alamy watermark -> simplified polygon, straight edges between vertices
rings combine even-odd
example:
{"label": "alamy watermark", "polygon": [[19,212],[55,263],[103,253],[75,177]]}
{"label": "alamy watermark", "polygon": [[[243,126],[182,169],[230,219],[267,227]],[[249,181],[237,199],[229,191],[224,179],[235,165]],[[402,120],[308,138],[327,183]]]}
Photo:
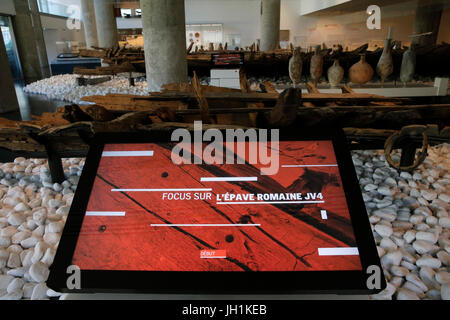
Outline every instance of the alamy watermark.
{"label": "alamy watermark", "polygon": [[366,274],[368,274],[369,275],[366,281],[366,285],[368,289],[372,290],[377,289],[381,289],[381,282],[383,274],[383,272],[379,266],[377,265],[370,265],[366,270]]}
{"label": "alamy watermark", "polygon": [[[171,157],[174,164],[178,165],[183,164],[244,164],[247,162],[250,164],[258,164],[264,166],[260,171],[262,175],[273,175],[277,173],[279,169],[279,129],[273,129],[269,130],[265,129],[225,129],[225,137],[222,130],[214,129],[209,129],[203,132],[202,121],[194,121],[193,143],[191,133],[189,130],[182,128],[174,130],[171,137],[172,142],[179,142],[173,147]],[[205,147],[203,149],[203,143],[210,143]]]}
{"label": "alamy watermark", "polygon": [[381,10],[379,6],[377,5],[370,5],[367,9],[366,11],[369,16],[366,22],[367,28],[370,30],[377,29],[381,29]]}
{"label": "alamy watermark", "polygon": [[69,30],[80,30],[81,28],[81,7],[78,5],[69,5],[67,8],[66,13],[69,15],[67,21],[66,20],[66,25]]}
{"label": "alamy watermark", "polygon": [[66,281],[66,287],[70,290],[80,290],[81,288],[81,271],[79,267],[75,265],[71,265],[67,267],[66,272],[69,275]]}

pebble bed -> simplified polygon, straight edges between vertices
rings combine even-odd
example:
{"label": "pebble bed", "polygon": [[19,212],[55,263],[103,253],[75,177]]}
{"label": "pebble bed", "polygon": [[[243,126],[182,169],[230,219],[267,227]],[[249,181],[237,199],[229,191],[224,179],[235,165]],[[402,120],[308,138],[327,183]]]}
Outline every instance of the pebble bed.
{"label": "pebble bed", "polygon": [[[449,215],[450,203],[450,144],[443,144],[430,148],[426,161],[411,174],[405,172],[399,173],[388,166],[382,151],[354,151],[352,155],[383,268],[388,284],[387,288],[379,294],[370,296],[371,299],[379,299],[416,300],[421,299],[450,300],[450,219]],[[67,179],[61,184],[51,182],[48,166],[46,160],[17,158],[13,163],[0,164],[0,300],[41,299],[57,299],[62,295],[46,287],[46,281],[72,201],[84,163],[84,159],[74,158],[62,160]]]}
{"label": "pebble bed", "polygon": [[[136,81],[135,86],[130,86],[127,77],[117,76],[111,80],[97,85],[79,86],[77,84],[78,75],[67,74],[54,76],[29,84],[23,88],[24,92],[32,94],[38,94],[47,96],[50,99],[60,100],[78,104],[87,104],[80,99],[85,96],[100,95],[105,95],[111,93],[141,95],[147,95],[148,93],[146,81]],[[91,76],[90,78],[95,78],[95,76]]]}
{"label": "pebble bed", "polygon": [[[78,75],[67,74],[54,76],[29,84],[23,88],[24,92],[32,94],[37,94],[44,95],[51,99],[59,100],[77,104],[88,104],[80,99],[85,96],[100,95],[105,95],[110,93],[114,93],[138,95],[148,95],[147,82],[142,78],[138,78],[134,87],[129,85],[128,78],[124,76],[115,76],[112,80],[96,85],[78,86],[77,81]],[[252,78],[248,79],[250,85],[252,90],[259,90],[259,84],[265,81],[270,81],[277,86],[290,86],[292,83],[289,77],[282,77],[278,79],[270,78]],[[210,77],[201,77],[200,82],[204,85],[209,85],[210,81]],[[88,76],[88,78],[94,78],[97,76]],[[188,81],[192,80],[189,77]]]}

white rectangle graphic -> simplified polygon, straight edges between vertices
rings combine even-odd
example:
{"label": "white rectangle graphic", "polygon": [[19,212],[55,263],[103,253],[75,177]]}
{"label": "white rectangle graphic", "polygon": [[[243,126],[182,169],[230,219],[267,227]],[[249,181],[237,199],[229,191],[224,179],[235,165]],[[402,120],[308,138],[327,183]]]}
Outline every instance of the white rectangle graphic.
{"label": "white rectangle graphic", "polygon": [[322,219],[325,219],[323,220],[327,219],[327,211],[325,210],[321,210],[321,215]]}
{"label": "white rectangle graphic", "polygon": [[258,178],[256,177],[201,177],[201,182],[224,182],[231,181],[229,182],[240,181],[258,181]]}
{"label": "white rectangle graphic", "polygon": [[103,211],[87,211],[86,214],[86,216],[125,216],[126,214],[126,212],[121,212]]}
{"label": "white rectangle graphic", "polygon": [[319,203],[323,203],[326,201],[257,201],[239,202],[235,201],[237,202],[216,202],[216,204],[261,204],[308,204]]}
{"label": "white rectangle graphic", "polygon": [[205,191],[212,191],[212,188],[181,188],[179,189],[173,188],[171,189],[111,189],[112,192],[175,192],[180,191],[178,192],[198,191],[198,192]]}
{"label": "white rectangle graphic", "polygon": [[260,226],[260,224],[151,224],[152,227],[253,227]]}
{"label": "white rectangle graphic", "polygon": [[154,155],[154,151],[105,151],[102,153],[102,157],[142,157],[146,156],[150,157]]}
{"label": "white rectangle graphic", "polygon": [[355,255],[359,255],[359,252],[357,247],[338,247],[336,248],[318,248],[318,252],[319,256],[336,256]]}
{"label": "white rectangle graphic", "polygon": [[289,168],[306,167],[336,167],[339,165],[335,164],[328,164],[324,165],[282,165],[281,167]]}

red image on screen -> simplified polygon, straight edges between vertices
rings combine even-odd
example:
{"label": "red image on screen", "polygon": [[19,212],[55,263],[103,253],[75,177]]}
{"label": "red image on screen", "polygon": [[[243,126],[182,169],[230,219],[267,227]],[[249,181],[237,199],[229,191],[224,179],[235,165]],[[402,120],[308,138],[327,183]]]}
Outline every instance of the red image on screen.
{"label": "red image on screen", "polygon": [[285,141],[279,143],[279,168],[277,173],[272,175],[263,174],[267,165],[250,163],[246,154],[246,164],[174,164],[171,157],[174,143],[120,144],[105,144],[72,261],[83,270],[164,271],[298,271],[361,270],[362,268],[332,141]]}

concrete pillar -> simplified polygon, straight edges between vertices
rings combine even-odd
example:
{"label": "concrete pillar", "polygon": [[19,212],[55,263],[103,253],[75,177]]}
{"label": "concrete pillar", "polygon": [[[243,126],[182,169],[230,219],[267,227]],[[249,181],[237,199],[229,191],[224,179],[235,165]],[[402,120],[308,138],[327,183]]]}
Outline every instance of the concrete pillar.
{"label": "concrete pillar", "polygon": [[38,56],[40,61],[42,76],[43,78],[47,78],[51,76],[45,41],[43,32],[43,28],[41,23],[41,19],[38,5],[37,0],[28,0],[31,16],[34,31],[35,31],[36,44],[36,48],[38,51]]}
{"label": "concrete pillar", "polygon": [[13,19],[13,23],[19,55],[21,62],[22,70],[25,82],[27,83],[39,80],[50,76],[50,71],[43,32],[37,2],[37,0],[14,0],[16,15]]}
{"label": "concrete pillar", "polygon": [[150,91],[159,91],[162,85],[169,83],[176,83],[187,82],[186,32],[185,17],[185,5],[183,0],[141,0],[142,19],[144,38],[144,46],[148,87]]}
{"label": "concrete pillar", "polygon": [[414,34],[420,34],[430,32],[432,32],[432,34],[413,38],[412,42],[419,45],[435,45],[437,40],[441,19],[443,8],[443,1],[419,0],[417,6],[415,19],[414,26]]}
{"label": "concrete pillar", "polygon": [[260,23],[261,31],[260,50],[265,51],[276,50],[279,44],[280,26],[280,6],[281,8],[280,0],[261,0],[261,16]]}
{"label": "concrete pillar", "polygon": [[19,107],[15,90],[14,83],[6,50],[2,33],[0,30],[0,68],[1,72],[0,81],[0,113],[4,113],[19,110]]}
{"label": "concrete pillar", "polygon": [[118,44],[118,34],[116,18],[114,14],[114,0],[94,0],[94,5],[95,17],[97,29],[98,42],[98,46],[102,48],[112,48]]}
{"label": "concrete pillar", "polygon": [[98,43],[97,30],[95,15],[94,6],[94,2],[91,0],[81,0],[81,6],[82,20],[84,25],[84,29],[86,42],[86,46],[91,49],[94,47],[98,47]]}

